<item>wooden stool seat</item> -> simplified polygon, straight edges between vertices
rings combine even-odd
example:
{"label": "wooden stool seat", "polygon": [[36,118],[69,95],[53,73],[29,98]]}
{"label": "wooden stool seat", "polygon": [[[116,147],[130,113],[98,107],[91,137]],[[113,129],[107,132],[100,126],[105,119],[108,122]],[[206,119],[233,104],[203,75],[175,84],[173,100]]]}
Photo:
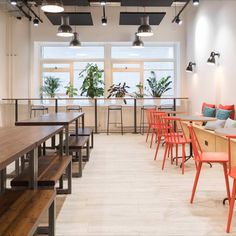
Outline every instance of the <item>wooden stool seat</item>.
{"label": "wooden stool seat", "polygon": [[49,222],[48,235],[53,236],[55,235],[55,210],[54,201],[56,194],[56,190],[24,190],[18,191],[8,190],[0,196],[0,235],[9,236],[28,236],[32,235],[36,232],[41,218],[46,211],[49,210]]}

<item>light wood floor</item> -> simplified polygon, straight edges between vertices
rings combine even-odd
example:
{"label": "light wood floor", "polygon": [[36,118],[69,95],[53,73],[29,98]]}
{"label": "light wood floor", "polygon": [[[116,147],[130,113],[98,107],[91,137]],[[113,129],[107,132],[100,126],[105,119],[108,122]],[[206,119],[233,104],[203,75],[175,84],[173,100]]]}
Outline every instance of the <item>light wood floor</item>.
{"label": "light wood floor", "polygon": [[[211,170],[207,164],[203,169],[194,203],[192,206],[189,202],[195,171],[193,160],[186,164],[186,172],[183,177],[179,167],[173,166],[167,161],[165,170],[161,172],[161,166],[163,155],[163,147],[160,152],[157,161],[153,161],[154,149],[149,149],[144,136],[128,134],[124,135],[109,135],[100,134],[95,136],[95,147],[91,154],[90,162],[85,166],[82,179],[73,179],[73,194],[68,196],[61,196],[57,197],[58,212],[56,230],[56,235],[62,236],[165,236],[179,235],[177,236],[204,235],[214,236],[219,235],[226,235],[225,231],[228,211],[228,204],[223,207],[222,200],[226,195],[222,166],[214,165]],[[235,212],[231,235],[236,235],[236,214]]]}

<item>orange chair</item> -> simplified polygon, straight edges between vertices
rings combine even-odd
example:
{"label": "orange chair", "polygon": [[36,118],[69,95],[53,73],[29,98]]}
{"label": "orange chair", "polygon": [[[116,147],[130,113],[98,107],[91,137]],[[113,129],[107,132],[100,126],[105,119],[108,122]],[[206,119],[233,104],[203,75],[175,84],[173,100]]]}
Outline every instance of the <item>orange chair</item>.
{"label": "orange chair", "polygon": [[233,214],[234,205],[235,201],[236,189],[236,166],[233,167],[232,165],[231,148],[231,139],[236,139],[236,136],[227,136],[228,140],[228,149],[229,167],[229,175],[232,179],[233,177],[233,182],[232,195],[231,200],[228,196],[228,198],[230,202],[230,206],[228,215],[228,219],[226,231],[228,233],[230,232],[230,228]]}
{"label": "orange chair", "polygon": [[167,115],[166,113],[162,112],[155,112],[154,115],[154,128],[156,132],[156,136],[157,142],[156,150],[154,160],[156,160],[159,148],[161,141],[161,139],[165,137],[165,128],[164,117],[168,116]]}
{"label": "orange chair", "polygon": [[200,145],[195,132],[193,128],[193,126],[189,125],[191,126],[188,126],[190,134],[193,149],[194,157],[197,166],[197,170],[194,182],[190,203],[193,203],[194,198],[198,181],[203,163],[218,163],[223,165],[224,174],[225,178],[227,194],[227,195],[230,200],[230,195],[229,182],[227,172],[227,163],[229,159],[227,153],[221,152],[203,152]]}
{"label": "orange chair", "polygon": [[164,127],[165,133],[165,137],[166,145],[165,149],[163,162],[162,166],[162,170],[164,169],[167,153],[171,152],[171,164],[173,164],[173,152],[172,150],[175,145],[176,149],[176,164],[178,164],[178,146],[181,145],[182,145],[182,174],[184,174],[184,166],[186,154],[185,153],[185,148],[186,144],[190,144],[190,142],[191,142],[189,138],[187,138],[184,132],[180,118],[172,117],[164,117],[165,125],[165,129]]}

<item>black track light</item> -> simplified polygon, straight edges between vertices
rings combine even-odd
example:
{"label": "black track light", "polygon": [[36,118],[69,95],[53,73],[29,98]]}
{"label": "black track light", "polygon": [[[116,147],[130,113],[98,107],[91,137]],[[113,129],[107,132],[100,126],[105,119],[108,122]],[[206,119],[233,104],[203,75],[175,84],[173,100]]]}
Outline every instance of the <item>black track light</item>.
{"label": "black track light", "polygon": [[102,20],[101,21],[103,26],[106,26],[107,24],[107,20],[105,10],[105,6],[103,6],[103,13]]}
{"label": "black track light", "polygon": [[181,25],[183,23],[182,20],[181,21],[179,14],[177,17],[176,15],[175,22],[176,24]]}
{"label": "black track light", "polygon": [[198,6],[199,4],[199,0],[193,0],[193,4],[194,6]]}
{"label": "black track light", "polygon": [[36,18],[34,18],[33,23],[35,27],[36,25],[36,28],[39,24],[39,20]]}
{"label": "black track light", "polygon": [[11,5],[16,6],[17,4],[17,0],[12,0],[10,1]]}

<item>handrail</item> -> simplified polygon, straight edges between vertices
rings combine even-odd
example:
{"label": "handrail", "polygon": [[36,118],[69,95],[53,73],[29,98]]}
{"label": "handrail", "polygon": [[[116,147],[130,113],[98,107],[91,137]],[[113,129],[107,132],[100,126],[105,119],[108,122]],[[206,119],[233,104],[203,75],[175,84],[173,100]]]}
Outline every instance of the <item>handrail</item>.
{"label": "handrail", "polygon": [[14,101],[15,103],[15,122],[19,121],[18,120],[18,109],[19,101],[54,101],[55,103],[55,111],[57,114],[58,110],[58,101],[62,101],[62,100],[66,101],[81,100],[94,101],[95,129],[95,133],[97,133],[98,129],[98,101],[101,100],[105,101],[114,100],[118,100],[116,101],[123,100],[131,100],[133,101],[134,113],[134,133],[137,133],[137,101],[154,100],[173,100],[173,105],[171,110],[176,111],[176,101],[179,100],[188,100],[188,97],[160,97],[162,98],[156,97],[151,97],[137,98],[133,97],[113,98],[102,98],[100,97],[96,98],[78,97],[70,98],[66,97],[64,98],[60,97],[56,98],[3,98],[2,101]]}

